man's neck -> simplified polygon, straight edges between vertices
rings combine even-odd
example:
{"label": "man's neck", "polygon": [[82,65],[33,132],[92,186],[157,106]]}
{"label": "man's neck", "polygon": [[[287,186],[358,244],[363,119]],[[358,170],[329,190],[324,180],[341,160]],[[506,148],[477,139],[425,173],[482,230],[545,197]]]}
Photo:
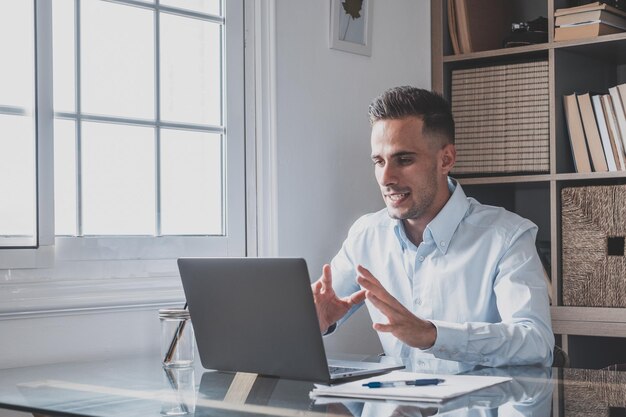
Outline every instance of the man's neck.
{"label": "man's neck", "polygon": [[406,219],[402,220],[407,237],[414,245],[418,246],[423,240],[423,235],[424,231],[430,222],[436,217],[446,204],[450,198],[452,194],[446,186],[446,193],[442,193],[442,198],[433,205],[430,210],[418,218],[412,219]]}
{"label": "man's neck", "polygon": [[423,221],[420,219],[404,219],[402,221],[405,231],[407,237],[414,245],[418,246],[423,240],[423,233],[426,227],[432,218],[427,221]]}

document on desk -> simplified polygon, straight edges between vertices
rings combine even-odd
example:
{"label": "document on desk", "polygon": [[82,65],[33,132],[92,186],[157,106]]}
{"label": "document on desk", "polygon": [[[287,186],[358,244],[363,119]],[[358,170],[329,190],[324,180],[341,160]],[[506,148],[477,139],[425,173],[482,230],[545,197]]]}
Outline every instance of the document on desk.
{"label": "document on desk", "polygon": [[[316,384],[310,394],[311,398],[322,397],[337,397],[404,401],[439,402],[484,388],[512,380],[507,377],[482,376],[476,375],[438,375],[398,371],[394,371],[387,374],[343,384],[330,386]],[[443,381],[432,385],[407,385],[404,381],[432,380],[438,379]],[[381,388],[370,388],[378,383],[383,383]],[[389,388],[385,385],[394,385]],[[389,384],[392,380],[394,384]]]}

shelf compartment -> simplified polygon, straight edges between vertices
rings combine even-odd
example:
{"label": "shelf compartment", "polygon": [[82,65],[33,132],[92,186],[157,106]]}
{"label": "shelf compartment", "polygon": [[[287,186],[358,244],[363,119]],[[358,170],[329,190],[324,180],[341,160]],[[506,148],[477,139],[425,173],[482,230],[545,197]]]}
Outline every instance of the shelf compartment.
{"label": "shelf compartment", "polygon": [[[572,335],[568,337],[568,353],[571,368],[601,369],[614,364],[626,364],[626,338],[624,338],[623,324],[614,323],[615,326],[606,329],[607,331],[616,332],[607,334],[605,336],[593,335],[595,329],[588,329],[588,335]],[[596,326],[600,325],[596,322]]]}
{"label": "shelf compartment", "polygon": [[[461,54],[454,55],[450,35],[448,24],[448,1],[431,1],[431,7],[436,9],[437,20],[442,23],[440,26],[441,30],[440,37],[443,41],[442,50],[443,59],[449,62],[456,60],[473,59],[500,54],[504,54],[508,55],[528,52],[540,49],[545,49],[545,44],[533,45],[503,49],[499,49]],[[511,23],[516,23],[527,22],[535,19],[540,16],[550,18],[548,8],[548,3],[544,0],[507,0],[507,9],[505,12],[505,20],[502,27],[498,26],[502,31],[502,39],[499,43],[504,44],[504,39],[510,32],[510,27]],[[484,21],[483,24],[492,26],[497,23]],[[476,8],[476,3],[471,5]],[[482,16],[488,13],[481,13]],[[480,7],[489,7],[481,5]]]}
{"label": "shelf compartment", "polygon": [[582,55],[592,58],[609,62],[615,65],[621,65],[626,64],[626,33],[617,33],[619,34],[606,35],[598,37],[558,42],[553,42],[549,47]]}
{"label": "shelf compartment", "polygon": [[[608,89],[626,81],[626,65],[617,64],[609,57],[601,57],[595,54],[586,54],[587,49],[561,48],[554,51],[555,80],[554,85],[554,102],[556,135],[555,140],[555,153],[560,156],[556,160],[556,174],[575,173],[575,170],[563,101],[565,95],[589,93],[593,95],[598,94],[608,94]],[[626,42],[622,45],[626,49]]]}

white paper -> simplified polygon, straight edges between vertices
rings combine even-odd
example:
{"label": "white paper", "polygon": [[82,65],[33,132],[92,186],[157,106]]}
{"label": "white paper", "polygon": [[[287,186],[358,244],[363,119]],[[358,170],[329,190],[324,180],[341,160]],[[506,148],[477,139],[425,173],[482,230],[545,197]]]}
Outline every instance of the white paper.
{"label": "white paper", "polygon": [[[440,375],[394,371],[388,374],[338,385],[330,386],[316,384],[310,395],[311,397],[326,396],[351,398],[378,399],[404,401],[439,402],[484,388],[512,380],[507,377],[482,376],[474,375]],[[437,385],[425,386],[401,386],[381,388],[370,388],[362,385],[374,381],[384,382],[389,381],[407,381],[425,378],[439,378],[445,381]]]}

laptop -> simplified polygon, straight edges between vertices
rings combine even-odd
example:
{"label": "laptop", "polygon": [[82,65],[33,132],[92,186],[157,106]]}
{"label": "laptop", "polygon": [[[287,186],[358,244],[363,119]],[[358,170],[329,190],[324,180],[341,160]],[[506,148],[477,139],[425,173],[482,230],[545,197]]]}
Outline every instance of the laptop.
{"label": "laptop", "polygon": [[333,383],[350,378],[370,376],[405,367],[397,362],[376,363],[353,361],[327,360],[314,304],[307,266],[304,259],[276,258],[179,258],[178,265],[188,306],[195,333],[199,355],[204,368],[224,371],[247,372],[292,379],[329,383]]}

